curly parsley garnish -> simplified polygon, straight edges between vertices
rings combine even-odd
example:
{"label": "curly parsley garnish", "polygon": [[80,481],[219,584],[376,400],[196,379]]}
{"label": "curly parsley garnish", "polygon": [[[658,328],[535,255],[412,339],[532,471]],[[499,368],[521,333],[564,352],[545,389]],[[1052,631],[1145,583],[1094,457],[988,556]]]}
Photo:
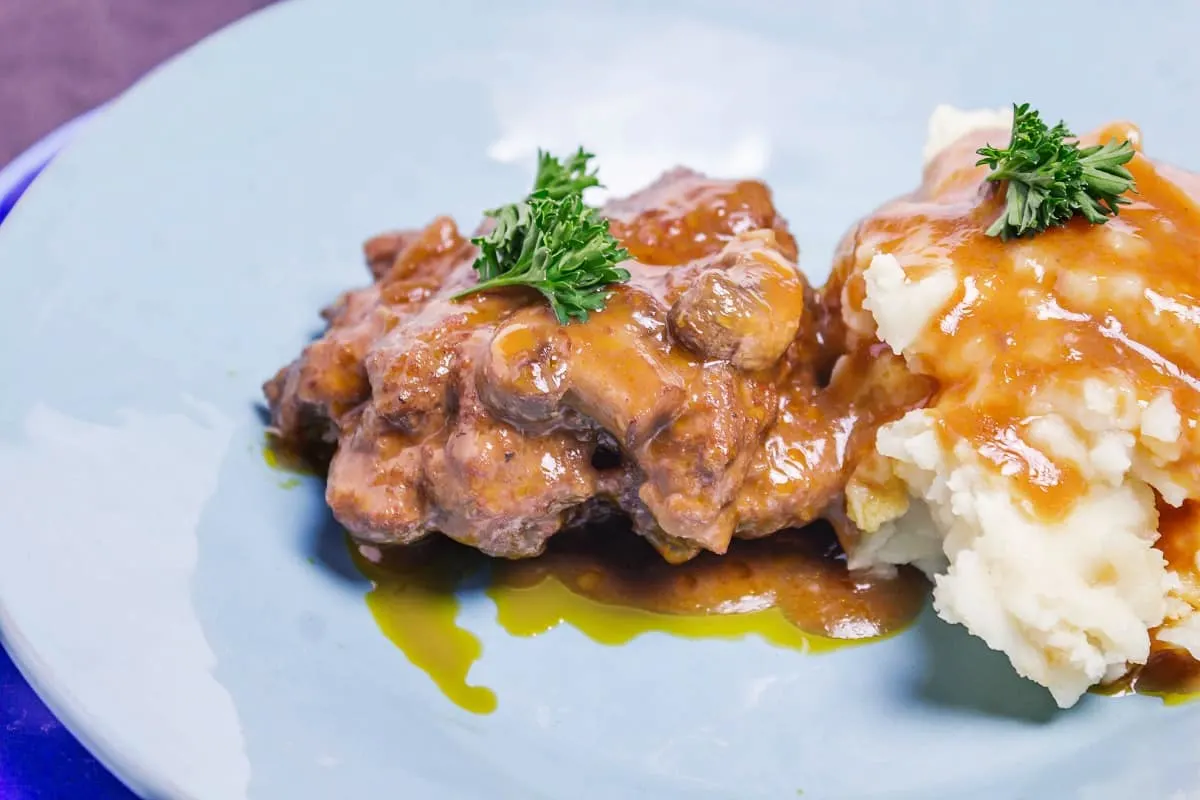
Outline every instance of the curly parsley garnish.
{"label": "curly parsley garnish", "polygon": [[1102,224],[1118,213],[1118,206],[1131,202],[1122,194],[1137,190],[1133,176],[1123,165],[1132,159],[1134,152],[1131,142],[1111,140],[1106,144],[1082,148],[1062,121],[1050,129],[1028,104],[1015,105],[1010,145],[1004,149],[985,147],[976,151],[981,157],[977,164],[993,168],[986,180],[1005,183],[1005,211],[985,232],[1005,240],[1040,233],[1050,227],[1063,225],[1077,214],[1094,224]]}
{"label": "curly parsley garnish", "polygon": [[608,222],[582,200],[584,189],[600,185],[595,171],[588,172],[588,162],[594,156],[581,149],[563,162],[540,150],[534,188],[525,200],[485,212],[497,223],[489,233],[471,240],[481,251],[474,264],[480,282],[455,296],[456,299],[478,292],[520,285],[538,290],[547,300],[562,325],[573,319],[586,321],[590,312],[602,310],[608,300],[607,286],[629,280],[630,272],[616,265],[630,257],[609,232]]}

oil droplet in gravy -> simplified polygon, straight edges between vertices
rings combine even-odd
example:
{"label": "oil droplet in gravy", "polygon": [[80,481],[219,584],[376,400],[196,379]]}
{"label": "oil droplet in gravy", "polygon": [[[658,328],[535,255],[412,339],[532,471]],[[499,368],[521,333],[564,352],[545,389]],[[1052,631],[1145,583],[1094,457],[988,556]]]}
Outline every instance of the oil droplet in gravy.
{"label": "oil droplet in gravy", "polygon": [[643,540],[619,526],[598,527],[557,534],[544,556],[524,561],[492,561],[472,550],[437,536],[414,547],[387,549],[376,564],[355,553],[360,569],[375,583],[367,602],[382,631],[460,707],[483,714],[496,708],[496,696],[488,689],[467,684],[468,671],[483,651],[479,639],[456,623],[460,594],[471,575],[487,575],[485,592],[495,602],[499,626],[514,636],[537,636],[565,622],[601,645],[619,645],[651,631],[692,639],[759,636],[773,645],[805,652],[820,652],[885,636],[906,627],[924,606],[928,585],[916,571],[903,569],[893,578],[850,575],[841,559],[832,533],[825,525],[781,533],[763,540],[736,542],[726,556],[704,554],[681,566],[670,566]]}

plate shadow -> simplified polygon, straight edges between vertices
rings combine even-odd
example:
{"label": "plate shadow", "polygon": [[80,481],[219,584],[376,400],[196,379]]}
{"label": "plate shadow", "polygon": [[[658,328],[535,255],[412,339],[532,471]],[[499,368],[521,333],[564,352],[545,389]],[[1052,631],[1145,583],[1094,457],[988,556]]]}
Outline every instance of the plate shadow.
{"label": "plate shadow", "polygon": [[1047,724],[1062,713],[1046,689],[1017,675],[1005,655],[988,647],[982,640],[971,635],[963,626],[949,624],[938,618],[931,609],[927,609],[912,634],[920,640],[924,663],[916,688],[916,693],[920,699],[936,706],[973,714],[1006,718],[1037,724]]}
{"label": "plate shadow", "polygon": [[311,502],[314,509],[311,523],[307,529],[303,543],[306,557],[340,581],[362,585],[367,580],[354,564],[346,530],[336,521],[324,500],[324,482],[310,479],[303,483],[304,491],[309,491],[318,496]]}

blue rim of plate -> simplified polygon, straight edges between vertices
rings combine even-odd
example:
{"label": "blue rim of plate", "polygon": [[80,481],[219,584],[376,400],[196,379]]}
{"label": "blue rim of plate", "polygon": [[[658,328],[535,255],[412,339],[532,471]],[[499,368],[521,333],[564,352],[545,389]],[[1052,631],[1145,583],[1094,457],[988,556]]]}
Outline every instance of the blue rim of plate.
{"label": "blue rim of plate", "polygon": [[51,161],[79,132],[91,119],[102,111],[105,106],[99,106],[63,124],[41,139],[0,170],[0,224],[6,219],[22,196]]}

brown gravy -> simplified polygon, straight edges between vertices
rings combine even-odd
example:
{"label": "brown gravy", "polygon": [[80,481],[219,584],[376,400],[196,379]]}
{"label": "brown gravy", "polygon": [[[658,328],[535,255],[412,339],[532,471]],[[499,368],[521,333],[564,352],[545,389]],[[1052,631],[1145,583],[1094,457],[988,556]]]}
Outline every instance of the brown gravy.
{"label": "brown gravy", "polygon": [[[1002,209],[1001,195],[983,182],[987,167],[974,166],[976,146],[1008,140],[1005,130],[981,131],[960,141],[928,166],[922,190],[875,213],[859,227],[853,246],[845,249],[830,286],[844,290],[852,308],[860,309],[867,290],[859,263],[865,253],[891,253],[904,263],[910,279],[952,263],[958,285],[927,337],[910,350],[922,372],[939,381],[938,424],[947,445],[964,438],[1002,473],[1013,477],[1034,512],[1046,520],[1061,519],[1084,490],[1087,480],[1071,462],[1050,456],[1036,442],[1028,425],[1040,413],[1034,405],[1050,391],[1074,391],[1090,378],[1129,389],[1133,400],[1144,404],[1160,396],[1169,397],[1185,423],[1180,440],[1185,452],[1200,452],[1200,383],[1194,378],[1200,371],[1200,198],[1195,177],[1156,163],[1141,153],[1141,133],[1129,124],[1112,124],[1083,139],[1084,143],[1131,139],[1138,151],[1128,166],[1138,186],[1118,215],[1099,227],[1079,218],[1030,239],[1003,242],[984,233]],[[1200,494],[1200,474],[1189,457],[1168,470],[1191,497]]]}
{"label": "brown gravy", "polygon": [[631,532],[604,530],[566,533],[553,540],[547,553],[540,558],[503,563],[494,571],[504,585],[516,589],[529,588],[547,580],[557,580],[574,593],[605,605],[637,609],[664,615],[739,615],[775,608],[794,626],[807,635],[838,640],[857,640],[883,636],[907,626],[923,605],[928,584],[915,570],[903,569],[893,578],[849,573],[830,527],[815,524],[803,530],[789,531],[759,540],[735,542],[724,557],[705,552],[683,565],[671,565]]}
{"label": "brown gravy", "polygon": [[1095,689],[1095,693],[1116,696],[1135,693],[1160,697],[1167,705],[1175,705],[1195,700],[1200,692],[1200,665],[1186,652],[1171,648],[1159,649],[1157,641],[1153,643],[1150,656],[1145,665],[1136,667],[1118,681]]}

